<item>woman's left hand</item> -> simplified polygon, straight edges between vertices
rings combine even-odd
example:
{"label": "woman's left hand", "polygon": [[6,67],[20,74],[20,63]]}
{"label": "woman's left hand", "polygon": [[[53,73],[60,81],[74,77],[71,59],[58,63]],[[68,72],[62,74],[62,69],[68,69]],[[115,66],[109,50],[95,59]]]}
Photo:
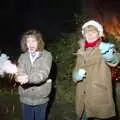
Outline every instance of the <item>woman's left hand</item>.
{"label": "woman's left hand", "polygon": [[24,74],[22,75],[20,75],[16,76],[16,82],[19,82],[21,85],[27,83],[28,81],[28,75]]}

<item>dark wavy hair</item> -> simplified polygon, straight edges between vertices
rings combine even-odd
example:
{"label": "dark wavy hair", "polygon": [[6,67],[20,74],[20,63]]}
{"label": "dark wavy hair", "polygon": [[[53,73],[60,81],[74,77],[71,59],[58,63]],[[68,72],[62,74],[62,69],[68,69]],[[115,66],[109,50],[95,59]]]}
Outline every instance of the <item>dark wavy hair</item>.
{"label": "dark wavy hair", "polygon": [[22,51],[25,52],[28,50],[27,45],[26,47],[26,42],[27,38],[31,36],[36,38],[37,42],[38,42],[38,46],[37,50],[40,51],[42,51],[44,49],[45,43],[44,42],[41,34],[40,31],[39,31],[32,29],[27,31],[22,35],[20,44],[21,48]]}

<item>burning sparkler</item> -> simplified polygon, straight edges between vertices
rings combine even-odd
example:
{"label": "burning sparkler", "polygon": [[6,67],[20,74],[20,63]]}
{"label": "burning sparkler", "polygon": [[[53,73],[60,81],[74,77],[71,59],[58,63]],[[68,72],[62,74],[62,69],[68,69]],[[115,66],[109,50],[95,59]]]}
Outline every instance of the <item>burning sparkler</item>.
{"label": "burning sparkler", "polygon": [[8,57],[5,53],[1,53],[0,58],[0,75],[2,78],[5,74],[5,73],[14,75],[15,74],[17,73],[17,66],[14,64],[9,60],[9,55]]}

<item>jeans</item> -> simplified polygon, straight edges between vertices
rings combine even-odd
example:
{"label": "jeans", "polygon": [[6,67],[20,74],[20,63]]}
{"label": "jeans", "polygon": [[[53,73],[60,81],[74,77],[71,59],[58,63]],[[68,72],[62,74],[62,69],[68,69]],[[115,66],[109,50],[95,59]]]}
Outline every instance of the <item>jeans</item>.
{"label": "jeans", "polygon": [[46,118],[46,111],[48,103],[40,104],[41,105],[32,106],[22,103],[21,102],[22,114],[22,120],[45,120]]}

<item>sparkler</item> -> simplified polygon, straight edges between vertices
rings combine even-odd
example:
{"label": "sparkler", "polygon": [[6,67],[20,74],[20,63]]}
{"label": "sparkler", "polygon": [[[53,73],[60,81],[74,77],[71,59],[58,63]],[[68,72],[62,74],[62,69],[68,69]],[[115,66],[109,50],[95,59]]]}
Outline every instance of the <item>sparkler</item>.
{"label": "sparkler", "polygon": [[0,76],[3,77],[4,77],[5,73],[13,75],[17,74],[17,66],[14,64],[9,60],[9,55],[8,57],[5,53],[1,53],[0,58]]}

